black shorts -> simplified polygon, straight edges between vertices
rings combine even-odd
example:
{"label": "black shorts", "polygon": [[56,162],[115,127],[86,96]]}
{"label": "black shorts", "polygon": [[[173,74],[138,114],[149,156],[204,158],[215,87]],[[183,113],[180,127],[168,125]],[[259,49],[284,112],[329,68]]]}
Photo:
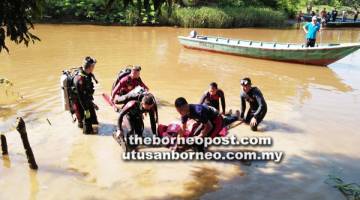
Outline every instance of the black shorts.
{"label": "black shorts", "polygon": [[315,45],[316,39],[307,39],[306,46],[307,47],[314,47]]}

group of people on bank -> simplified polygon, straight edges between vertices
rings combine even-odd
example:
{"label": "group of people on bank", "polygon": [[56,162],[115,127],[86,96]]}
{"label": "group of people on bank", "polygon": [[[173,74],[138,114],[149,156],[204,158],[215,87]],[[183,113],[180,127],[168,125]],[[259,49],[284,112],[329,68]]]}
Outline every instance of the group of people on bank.
{"label": "group of people on bank", "polygon": [[[338,14],[336,7],[331,13],[326,11],[325,7],[320,13],[317,9],[317,12],[311,11],[311,21],[304,24],[303,29],[305,31],[306,35],[306,47],[314,47],[316,42],[316,38],[317,34],[326,23],[332,21],[330,22],[335,22],[337,18]],[[300,23],[305,20],[304,19],[304,14],[300,11],[297,16],[298,27],[300,27]],[[354,12],[354,22],[356,22],[358,18],[359,12],[357,8],[356,8]],[[341,21],[344,22],[347,20],[346,13],[346,11],[343,11]],[[315,14],[318,13],[320,14]]]}
{"label": "group of people on bank", "polygon": [[[193,136],[200,137],[217,137],[222,128],[236,121],[242,121],[250,125],[251,129],[255,131],[266,115],[267,109],[267,104],[260,90],[252,85],[250,78],[243,78],[240,82],[242,89],[240,97],[241,103],[241,109],[234,114],[226,111],[226,101],[224,91],[219,88],[216,82],[211,82],[208,89],[202,96],[199,104],[190,104],[184,97],[180,97],[175,100],[174,105],[181,118],[182,128],[184,131],[188,120],[193,120],[202,125]],[[150,119],[151,129],[154,135],[158,135],[158,130],[157,125],[159,120],[157,104],[155,98],[150,92],[150,90],[140,78],[141,66],[132,66],[127,73],[122,75],[113,86],[110,101],[117,108],[119,113],[118,122],[118,130],[114,136],[117,137],[124,137],[124,125],[130,133],[142,136],[144,129],[143,115],[148,114]],[[72,100],[72,107],[77,119],[79,128],[83,128],[84,135],[93,133],[92,125],[98,124],[96,112],[99,108],[94,102],[94,87],[93,80],[96,80],[93,73],[96,64],[96,60],[90,57],[86,57],[84,63],[75,74],[73,79],[74,91],[71,96]],[[246,115],[246,102],[250,105]]]}
{"label": "group of people on bank", "polygon": [[[311,7],[307,7],[307,16],[313,17],[317,17],[322,23],[333,22],[339,21],[344,22],[348,20],[348,17],[351,13],[353,16],[352,20],[355,22],[357,21],[359,14],[359,10],[355,6],[354,10],[349,11],[345,10],[342,10],[339,16],[339,11],[335,7],[331,12],[326,10],[326,8],[323,8],[320,12],[319,9],[318,9],[314,11]],[[299,11],[296,17],[298,22],[301,22],[305,20],[305,16],[303,12],[301,11]]]}

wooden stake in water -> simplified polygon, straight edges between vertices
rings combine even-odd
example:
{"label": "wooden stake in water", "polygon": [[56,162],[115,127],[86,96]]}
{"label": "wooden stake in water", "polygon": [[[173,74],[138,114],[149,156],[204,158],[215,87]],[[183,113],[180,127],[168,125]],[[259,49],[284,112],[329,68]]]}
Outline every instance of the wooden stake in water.
{"label": "wooden stake in water", "polygon": [[20,134],[21,138],[25,151],[28,160],[29,166],[30,168],[35,170],[39,168],[38,167],[35,160],[30,144],[28,140],[26,128],[24,120],[20,117],[21,118],[17,118],[16,128],[17,130]]}
{"label": "wooden stake in water", "polygon": [[6,138],[2,133],[0,136],[1,137],[1,141],[2,155],[8,155],[8,150]]}

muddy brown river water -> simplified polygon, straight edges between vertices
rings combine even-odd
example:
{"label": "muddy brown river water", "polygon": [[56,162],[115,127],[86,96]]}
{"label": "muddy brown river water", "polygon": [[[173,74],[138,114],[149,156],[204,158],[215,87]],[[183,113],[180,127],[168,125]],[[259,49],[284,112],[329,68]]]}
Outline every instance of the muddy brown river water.
{"label": "muddy brown river water", "polygon": [[[343,177],[346,182],[360,182],[360,156],[358,124],[360,120],[360,50],[327,67],[309,66],[239,57],[185,49],[177,42],[177,36],[188,34],[190,30],[177,28],[91,26],[87,25],[36,25],[36,34],[43,40],[27,48],[8,43],[11,53],[0,53],[0,77],[5,77],[13,82],[14,86],[0,86],[0,131],[7,136],[10,155],[0,158],[0,199],[221,199],[345,199],[341,193],[324,182],[328,174],[335,174]],[[261,89],[268,103],[268,113],[258,132],[251,132],[247,126],[241,125],[231,130],[229,135],[246,136],[271,136],[275,143],[266,149],[283,151],[287,154],[281,163],[265,162],[252,162],[250,166],[239,162],[124,162],[121,158],[121,149],[111,136],[117,116],[101,97],[102,92],[109,92],[114,76],[122,67],[129,64],[138,64],[142,66],[142,78],[160,101],[160,121],[165,124],[179,118],[172,105],[175,97],[184,96],[191,102],[197,103],[210,82],[215,81],[225,92],[228,109],[239,109],[240,78],[250,76],[254,84]],[[100,83],[96,87],[95,101],[100,107],[98,114],[101,122],[98,135],[83,135],[71,121],[70,115],[61,109],[59,78],[62,69],[80,65],[87,54],[97,58],[95,73]],[[298,30],[252,29],[198,29],[199,34],[256,40],[286,42],[304,42],[304,33]],[[37,172],[29,170],[19,136],[14,129],[13,124],[17,116],[23,116],[27,124],[30,140],[39,168]],[[360,42],[360,29],[329,29],[322,32],[318,38],[318,42]],[[238,148],[254,150],[264,149],[257,147]]]}

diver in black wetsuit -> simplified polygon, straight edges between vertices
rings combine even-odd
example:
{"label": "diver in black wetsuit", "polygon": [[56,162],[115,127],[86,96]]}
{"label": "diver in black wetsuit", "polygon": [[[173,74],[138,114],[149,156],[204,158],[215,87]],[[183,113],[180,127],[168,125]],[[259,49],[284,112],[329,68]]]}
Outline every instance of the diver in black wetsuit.
{"label": "diver in black wetsuit", "polygon": [[[259,124],[264,118],[266,114],[267,110],[267,105],[263,96],[260,90],[256,87],[252,86],[250,78],[245,78],[241,80],[241,85],[243,90],[240,95],[241,101],[241,106],[240,117],[245,123],[250,124],[250,126],[253,131],[257,131],[257,128]],[[244,115],[246,107],[246,101],[249,103],[250,107],[245,118],[244,120]]]}
{"label": "diver in black wetsuit", "polygon": [[97,105],[93,103],[94,100],[93,95],[95,91],[94,89],[94,85],[92,81],[93,79],[95,80],[93,73],[96,63],[95,59],[88,56],[85,59],[83,66],[77,71],[75,76],[73,82],[74,87],[72,92],[73,92],[72,106],[78,120],[78,124],[79,128],[83,128],[83,134],[90,134],[94,133],[92,126],[94,123],[95,125],[99,124],[95,110],[99,109]]}
{"label": "diver in black wetsuit", "polygon": [[[157,127],[156,127],[158,120],[157,105],[154,96],[151,94],[147,94],[140,100],[131,100],[125,104],[125,106],[121,109],[118,120],[118,131],[113,134],[114,138],[118,141],[124,140],[123,141],[127,142],[127,138],[128,138],[132,135],[138,135],[139,137],[143,137],[144,125],[143,118],[143,114],[149,113],[150,122],[152,133],[157,136]],[[132,151],[136,146],[136,145],[128,143],[121,147],[126,151]],[[123,127],[126,127],[128,129],[128,133],[124,135]],[[128,146],[130,148],[127,150]]]}
{"label": "diver in black wetsuit", "polygon": [[218,88],[217,83],[213,82],[209,84],[209,90],[205,92],[203,96],[201,97],[200,104],[203,104],[214,107],[215,108],[220,112],[220,102],[221,100],[222,112],[221,114],[225,115],[226,110],[225,97],[224,92],[220,89]]}

